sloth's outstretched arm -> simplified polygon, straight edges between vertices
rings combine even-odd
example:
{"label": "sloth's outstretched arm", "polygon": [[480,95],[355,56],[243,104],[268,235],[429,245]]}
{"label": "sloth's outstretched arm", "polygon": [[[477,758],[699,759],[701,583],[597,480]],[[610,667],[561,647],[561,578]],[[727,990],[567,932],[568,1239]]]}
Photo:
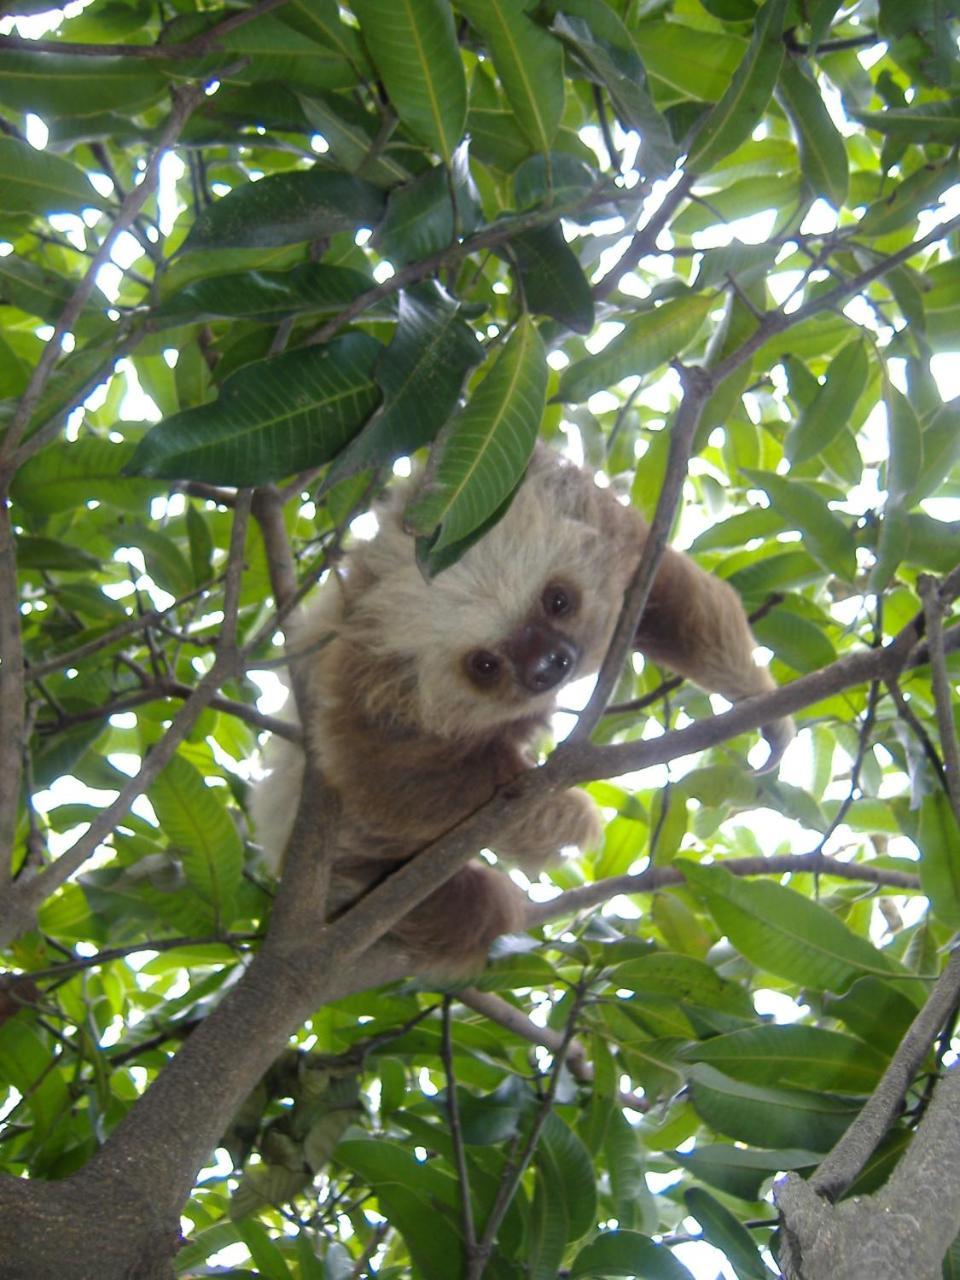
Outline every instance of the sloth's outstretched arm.
{"label": "sloth's outstretched arm", "polygon": [[[726,582],[700,569],[693,561],[675,550],[667,549],[660,564],[649,599],[635,636],[635,647],[650,658],[707,689],[736,701],[774,689],[777,685],[767,670],[754,662],[753,651],[756,643],[737,593]],[[792,721],[786,717],[764,726],[763,734],[770,746],[770,757],[763,768],[773,768],[796,731]]]}

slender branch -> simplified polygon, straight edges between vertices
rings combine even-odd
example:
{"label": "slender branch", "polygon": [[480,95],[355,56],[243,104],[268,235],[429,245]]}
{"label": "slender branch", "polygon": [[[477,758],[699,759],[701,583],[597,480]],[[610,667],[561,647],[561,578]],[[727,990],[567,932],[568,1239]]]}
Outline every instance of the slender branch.
{"label": "slender branch", "polygon": [[[73,328],[94,288],[100,268],[108,262],[118,237],[129,228],[155,189],[163,156],[175,143],[190,116],[205,97],[205,85],[192,85],[173,90],[173,107],[159,140],[146,165],[141,182],[129,192],[91,261],[85,274],[56,320],[52,334],[47,342],[0,445],[0,497],[4,494],[9,478],[10,464],[60,354],[64,336]],[[20,451],[20,460],[23,461],[24,451]]]}
{"label": "slender branch", "polygon": [[560,1043],[556,1049],[547,1086],[525,1142],[518,1156],[508,1162],[503,1171],[497,1194],[467,1271],[467,1280],[480,1280],[487,1264],[504,1217],[517,1192],[521,1180],[533,1157],[545,1124],[552,1110],[560,1077],[569,1049],[575,1038],[576,1024],[586,996],[585,988],[581,986],[575,993]]}
{"label": "slender branch", "polygon": [[906,699],[897,679],[891,678],[886,682],[901,719],[907,724],[920,744],[925,756],[936,774],[941,786],[948,795],[946,775],[943,763],[930,736]]}
{"label": "slender branch", "polygon": [[477,1240],[472,1205],[469,1175],[457,1097],[451,1031],[451,996],[444,996],[442,1011],[442,1027],[441,1056],[446,1078],[446,1106],[450,1133],[458,1179],[461,1205],[461,1219],[468,1265],[477,1250]]}
{"label": "slender branch", "polygon": [[925,1004],[913,1021],[872,1095],[848,1129],[810,1179],[811,1188],[834,1201],[847,1189],[862,1169],[895,1118],[912,1080],[926,1057],[941,1027],[955,1013],[960,1002],[960,950],[955,950]]}
{"label": "slender branch", "polygon": [[[717,864],[735,876],[772,875],[815,873],[868,884],[917,892],[921,887],[919,875],[874,865],[848,862],[815,853],[722,859]],[[685,879],[681,870],[673,866],[649,867],[642,872],[607,878],[563,892],[548,901],[529,905],[524,926],[531,929],[562,916],[566,916],[605,903],[615,896],[655,892],[663,888],[685,884]]]}
{"label": "slender branch", "polygon": [[155,952],[160,953],[184,948],[218,944],[229,946],[256,941],[263,935],[256,933],[232,933],[177,937],[162,939],[149,939],[101,950],[92,956],[77,957],[44,969],[30,970],[28,976],[32,980],[58,979],[143,952]]}
{"label": "slender branch", "polygon": [[[457,997],[465,1006],[481,1014],[510,1032],[534,1045],[546,1047],[552,1053],[558,1052],[563,1042],[563,1034],[548,1026],[538,1026],[518,1008],[496,994],[469,987],[458,991]],[[575,1039],[568,1045],[566,1062],[571,1074],[581,1083],[592,1085],[594,1080],[594,1070],[580,1041]],[[618,1090],[616,1096],[619,1105],[642,1113],[650,1109],[650,1101],[642,1095]]]}
{"label": "slender branch", "polygon": [[77,665],[90,656],[136,632],[147,629],[163,620],[187,603],[211,589],[213,582],[207,582],[177,600],[167,609],[150,611],[129,618],[124,622],[83,645],[59,655],[27,666],[27,677],[32,680],[40,679],[56,671]]}
{"label": "slender branch", "polygon": [[713,388],[712,379],[699,368],[682,366],[681,370],[685,391],[670,433],[669,454],[663,485],[638,565],[626,590],[620,616],[590,699],[567,742],[578,743],[589,737],[604,712],[627,655],[630,651],[662,557],[679,502],[696,431],[705,405]]}
{"label": "slender branch", "polygon": [[82,836],[54,862],[29,879],[21,879],[0,904],[0,945],[4,945],[29,925],[35,912],[50,894],[70,877],[109,835],[133,802],[163,770],[225,679],[233,674],[236,666],[236,626],[244,543],[250,504],[248,491],[240,491],[234,517],[224,591],[224,618],[218,651],[213,664],[174,718],[162,739],[142,761],[139,771],[122,789],[113,803],[101,812]]}
{"label": "slender branch", "polygon": [[955,818],[960,824],[960,748],[953,712],[954,693],[946,670],[943,627],[944,603],[939,592],[937,580],[928,574],[921,574],[918,579],[918,589],[923,603],[935,706],[948,793]]}
{"label": "slender branch", "polygon": [[633,270],[644,257],[656,251],[656,242],[660,233],[669,222],[688,195],[696,175],[684,173],[679,178],[658,207],[637,231],[621,257],[605,276],[593,286],[592,294],[595,300],[604,300],[613,292],[624,275]]}
{"label": "slender branch", "polygon": [[8,885],[13,873],[11,858],[16,829],[22,776],[25,728],[24,669],[15,547],[9,501],[0,493],[0,887]]}

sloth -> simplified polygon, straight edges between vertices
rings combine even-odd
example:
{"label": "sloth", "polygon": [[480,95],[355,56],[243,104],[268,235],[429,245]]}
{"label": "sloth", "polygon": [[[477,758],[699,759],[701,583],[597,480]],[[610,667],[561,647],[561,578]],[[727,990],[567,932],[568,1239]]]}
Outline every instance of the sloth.
{"label": "sloth", "polygon": [[[541,444],[505,515],[478,539],[455,564],[428,580],[417,563],[414,538],[403,528],[404,485],[397,486],[379,513],[379,533],[349,551],[340,572],[329,575],[314,605],[288,623],[287,646],[304,655],[312,715],[304,736],[326,779],[340,793],[341,819],[332,858],[331,917],[533,765],[561,690],[573,679],[595,673],[602,662],[648,532],[642,517],[584,471]],[[735,590],[670,548],[660,564],[634,643],[645,656],[734,701],[775,688],[769,672],[754,662],[754,638]],[[527,898],[502,870],[478,861],[461,868],[394,927],[389,936],[409,955],[412,969],[456,976],[481,968],[493,938],[522,928]],[[585,791],[575,788],[539,796],[504,824],[490,845],[499,860],[534,876],[566,847],[589,848],[600,838],[599,811]],[[275,738],[267,751],[267,774],[254,788],[250,807],[267,867],[279,871],[304,776],[302,750],[288,741]],[[788,720],[765,729],[774,759],[793,732]]]}

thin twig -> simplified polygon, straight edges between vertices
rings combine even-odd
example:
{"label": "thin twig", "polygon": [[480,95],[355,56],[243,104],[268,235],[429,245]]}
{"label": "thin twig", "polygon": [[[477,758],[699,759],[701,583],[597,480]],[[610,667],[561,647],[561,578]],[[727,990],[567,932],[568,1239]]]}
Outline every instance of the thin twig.
{"label": "thin twig", "polygon": [[927,642],[930,657],[931,677],[948,793],[955,818],[960,824],[960,748],[953,711],[954,694],[946,669],[943,628],[944,605],[935,578],[928,574],[921,574],[918,579],[918,588],[924,608]]}
{"label": "thin twig", "polygon": [[219,648],[213,664],[175,716],[163,737],[142,761],[139,771],[122,789],[113,803],[100,813],[83,835],[55,861],[30,879],[21,879],[0,904],[0,945],[4,945],[28,926],[39,906],[82,865],[125,815],[133,802],[163,770],[225,679],[233,675],[236,667],[236,630],[240,583],[243,567],[243,551],[250,504],[249,491],[240,491],[234,516],[225,580],[223,618]]}
{"label": "thin twig", "polygon": [[472,1205],[469,1175],[457,1097],[452,1043],[451,1012],[452,997],[445,995],[442,1008],[442,1026],[441,1057],[446,1077],[446,1106],[451,1139],[460,1192],[461,1218],[467,1260],[474,1256],[477,1248],[477,1240]]}
{"label": "thin twig", "polygon": [[[157,185],[162,156],[174,145],[191,114],[205,98],[205,83],[174,89],[173,107],[166,125],[145,167],[142,179],[128,194],[92,259],[85,274],[55,322],[54,328],[12,417],[0,447],[0,498],[8,485],[10,464],[61,352],[63,338],[74,326],[94,288],[100,268],[108,262],[117,238],[131,226]],[[62,55],[64,46],[58,45],[58,50]]]}
{"label": "thin twig", "polygon": [[24,670],[16,557],[9,501],[0,492],[0,886],[8,885],[12,875],[11,858],[16,829],[22,773],[25,723]]}

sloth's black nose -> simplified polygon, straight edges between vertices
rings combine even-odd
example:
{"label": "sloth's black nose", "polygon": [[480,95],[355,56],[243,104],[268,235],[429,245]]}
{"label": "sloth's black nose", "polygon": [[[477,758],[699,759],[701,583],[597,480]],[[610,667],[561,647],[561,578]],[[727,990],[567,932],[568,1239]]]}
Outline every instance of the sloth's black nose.
{"label": "sloth's black nose", "polygon": [[579,655],[575,646],[563,636],[543,625],[533,624],[525,628],[510,647],[510,653],[518,682],[529,692],[537,694],[546,692],[556,687],[572,674]]}

